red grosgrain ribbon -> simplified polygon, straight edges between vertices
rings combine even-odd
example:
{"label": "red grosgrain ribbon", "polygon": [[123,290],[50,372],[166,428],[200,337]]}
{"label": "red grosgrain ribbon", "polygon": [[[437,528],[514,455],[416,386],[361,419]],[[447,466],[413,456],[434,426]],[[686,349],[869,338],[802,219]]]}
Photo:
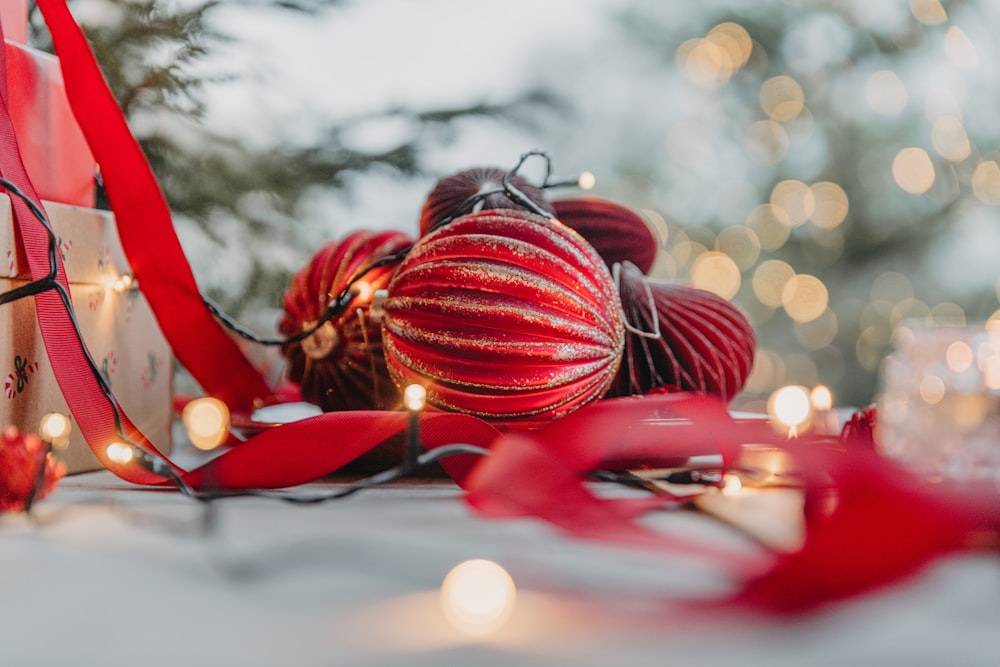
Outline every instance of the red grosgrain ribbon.
{"label": "red grosgrain ribbon", "polygon": [[[51,288],[34,296],[40,331],[58,383],[87,442],[106,445],[116,439],[114,407],[105,396],[87,361],[87,352],[75,334],[71,314],[56,291]],[[40,202],[23,164],[10,116],[6,74],[6,52],[0,47],[0,173],[36,203]],[[18,197],[11,197],[18,239],[25,249],[31,280],[39,280],[50,276],[49,235],[43,225],[35,219],[26,203]],[[122,427],[124,434],[152,451],[157,451],[123,414]],[[126,480],[143,483],[158,481],[158,477],[139,469],[128,469],[120,473]],[[57,268],[55,279],[68,295],[68,283],[60,257],[55,253]],[[109,465],[102,447],[95,447],[95,452],[105,465]]]}
{"label": "red grosgrain ribbon", "polygon": [[115,213],[120,237],[131,267],[174,353],[206,392],[223,400],[234,410],[250,410],[257,401],[269,399],[270,393],[267,384],[216,320],[204,303],[173,227],[169,208],[140,147],[132,135],[82,32],[69,11],[64,0],[39,0],[38,5],[49,27],[62,70],[69,102],[102,172],[107,196]]}

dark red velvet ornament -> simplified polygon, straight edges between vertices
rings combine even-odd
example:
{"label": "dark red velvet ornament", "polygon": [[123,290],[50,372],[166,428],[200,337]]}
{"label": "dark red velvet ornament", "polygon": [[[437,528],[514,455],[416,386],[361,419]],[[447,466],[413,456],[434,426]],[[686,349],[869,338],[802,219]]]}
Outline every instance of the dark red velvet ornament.
{"label": "dark red velvet ornament", "polygon": [[[420,217],[420,234],[425,235],[439,222],[457,213],[460,207],[471,197],[481,192],[502,190],[505,171],[497,167],[477,167],[462,171],[439,180],[426,198]],[[543,190],[520,176],[515,175],[510,178],[510,183],[541,209],[549,213],[553,213],[552,207],[545,198]],[[485,197],[474,209],[474,211],[500,209],[523,209],[524,207],[510,198],[501,191]]]}
{"label": "dark red velvet ornament", "polygon": [[657,240],[643,218],[629,208],[609,200],[592,196],[555,200],[552,204],[557,219],[577,231],[594,247],[610,268],[616,263],[630,261],[645,274],[652,268],[658,251]]}
{"label": "dark red velvet ornament", "polygon": [[596,252],[581,236],[558,221],[517,210],[497,210],[469,214],[435,230],[419,241],[401,264],[390,283],[383,324],[383,342],[389,372],[399,387],[415,382],[426,386],[430,405],[499,420],[556,418],[603,395],[613,378],[621,358],[624,336],[618,299],[610,273]]}
{"label": "dark red velvet ornament", "polygon": [[633,264],[625,262],[620,265],[618,279],[621,302],[628,326],[623,361],[608,396],[622,396],[647,393],[659,387],[676,387],[683,390],[710,393],[729,401],[742,389],[752,369],[755,351],[755,335],[746,317],[733,305],[714,293],[688,286],[651,281]]}
{"label": "dark red velvet ornament", "polygon": [[[382,350],[380,321],[371,308],[375,291],[387,287],[394,265],[371,269],[355,286],[360,291],[344,311],[300,343],[285,345],[283,352],[288,361],[288,377],[300,385],[303,398],[320,406],[324,411],[392,408],[398,405],[399,395],[386,370]],[[293,279],[284,296],[284,314],[279,324],[279,331],[286,337],[298,334],[314,325],[322,316],[331,300],[337,297],[351,279],[379,260],[405,250],[413,241],[408,235],[394,231],[378,232],[358,231],[323,247]]]}

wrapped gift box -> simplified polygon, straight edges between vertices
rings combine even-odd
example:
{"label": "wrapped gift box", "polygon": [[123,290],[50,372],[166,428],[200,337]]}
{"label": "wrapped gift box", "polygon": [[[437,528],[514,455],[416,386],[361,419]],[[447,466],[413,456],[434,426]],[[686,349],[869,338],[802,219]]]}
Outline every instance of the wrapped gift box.
{"label": "wrapped gift box", "polygon": [[[111,213],[47,202],[45,208],[55,231],[66,270],[75,312],[88,347],[125,413],[158,448],[169,452],[172,415],[171,387],[172,354],[143,295],[134,285],[128,288],[119,279],[130,274]],[[12,423],[23,430],[36,432],[41,418],[49,412],[70,413],[55,378],[37,324],[33,297],[0,306],[0,381],[4,386],[0,399],[0,424]],[[0,196],[0,291],[7,291],[27,282],[27,262],[15,243],[9,198]],[[78,430],[74,429],[68,450],[60,454],[70,473],[96,469],[101,466]]]}
{"label": "wrapped gift box", "polygon": [[[70,108],[57,58],[7,38],[5,42],[10,113],[25,167],[40,198],[85,207],[93,206],[96,198],[95,179],[96,167],[94,158]],[[14,21],[6,22],[6,13],[3,17],[5,35],[11,25],[22,25]]]}

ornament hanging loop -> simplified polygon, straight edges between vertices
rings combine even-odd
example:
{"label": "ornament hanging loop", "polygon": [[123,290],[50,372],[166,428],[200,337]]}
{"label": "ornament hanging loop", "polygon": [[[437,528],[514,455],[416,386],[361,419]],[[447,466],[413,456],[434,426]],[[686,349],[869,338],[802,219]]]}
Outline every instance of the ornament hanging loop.
{"label": "ornament hanging loop", "polygon": [[[628,321],[628,317],[624,310],[623,306],[621,310],[623,323],[626,330],[635,335],[652,340],[658,340],[662,338],[661,332],[659,324],[659,319],[652,291],[647,280],[643,279],[643,284],[648,300],[653,327],[653,331],[645,331],[636,327]],[[613,277],[616,290],[620,297],[621,293],[621,263],[617,262],[612,266]]]}

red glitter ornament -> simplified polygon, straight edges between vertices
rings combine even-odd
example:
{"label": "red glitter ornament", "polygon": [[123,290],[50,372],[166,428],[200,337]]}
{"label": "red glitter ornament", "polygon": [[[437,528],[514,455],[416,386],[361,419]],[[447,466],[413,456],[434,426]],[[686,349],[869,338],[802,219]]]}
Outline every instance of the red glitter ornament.
{"label": "red glitter ornament", "polygon": [[[506,171],[497,167],[477,167],[462,171],[439,180],[426,198],[420,217],[420,234],[425,235],[439,222],[457,213],[459,208],[471,197],[481,192],[496,191],[479,202],[474,210],[519,209],[524,208],[501,191]],[[541,209],[549,213],[553,213],[552,206],[547,202],[541,189],[520,176],[514,174],[510,179],[510,183]]]}
{"label": "red glitter ornament", "polygon": [[602,260],[583,238],[560,222],[518,210],[472,213],[430,233],[415,245],[390,282],[383,323],[383,340],[388,370],[399,387],[416,382],[426,387],[428,402],[440,408],[501,420],[556,418],[603,395],[617,370],[625,340],[619,303],[611,276]]}
{"label": "red glitter ornament", "polygon": [[[28,507],[29,500],[34,501],[40,500],[53,490],[58,480],[65,475],[65,467],[48,454],[44,444],[36,435],[20,433],[14,426],[6,426],[0,435],[0,512],[16,512],[25,511]],[[39,466],[45,465],[44,474],[37,489]]]}
{"label": "red glitter ornament", "polygon": [[608,396],[621,396],[647,393],[658,387],[676,387],[684,390],[715,394],[727,401],[733,398],[744,386],[752,368],[755,354],[755,335],[746,317],[732,304],[713,293],[688,286],[649,281],[635,265],[624,261],[617,270],[621,302],[629,329],[622,363]]}
{"label": "red glitter ornament", "polygon": [[632,210],[615,202],[597,197],[588,196],[558,200],[552,203],[556,216],[559,220],[579,233],[590,243],[610,267],[617,263],[630,261],[645,274],[651,269],[656,258],[658,245],[655,237],[643,218]]}
{"label": "red glitter ornament", "polygon": [[408,235],[393,231],[380,232],[358,231],[323,247],[293,279],[284,296],[284,314],[279,324],[279,332],[288,338],[312,327],[320,320],[330,302],[360,273],[368,271],[354,286],[359,292],[346,309],[300,343],[285,345],[283,352],[288,361],[288,377],[300,385],[303,398],[320,406],[324,411],[394,407],[400,398],[386,371],[382,350],[380,322],[371,308],[375,291],[386,288],[394,267],[384,266],[368,270],[375,262],[405,250],[413,241]]}

